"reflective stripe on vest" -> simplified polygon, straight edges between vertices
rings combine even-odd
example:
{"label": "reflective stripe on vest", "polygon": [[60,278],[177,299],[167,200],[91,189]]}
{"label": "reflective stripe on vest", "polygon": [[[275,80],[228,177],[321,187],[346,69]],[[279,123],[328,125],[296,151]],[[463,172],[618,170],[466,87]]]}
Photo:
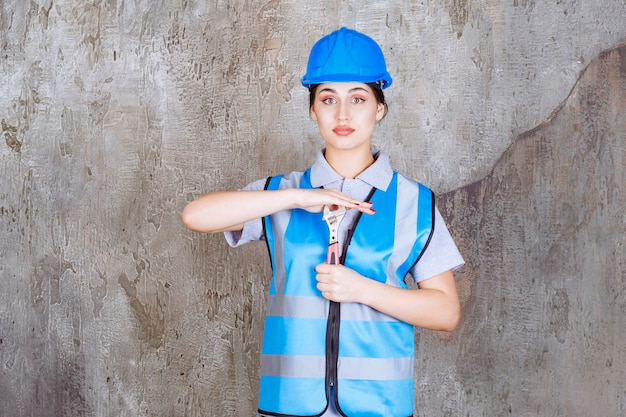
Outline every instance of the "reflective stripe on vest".
{"label": "reflective stripe on vest", "polygon": [[[317,264],[325,262],[329,233],[321,213],[312,213],[299,209],[281,211],[263,219],[265,234],[273,272],[268,303],[262,352],[261,381],[259,407],[260,413],[290,416],[313,416],[322,414],[327,406],[328,371],[327,366],[327,326],[330,302],[317,290],[314,269]],[[338,352],[335,389],[339,408],[346,416],[410,416],[413,410],[414,327],[359,303],[341,303]],[[432,235],[434,206],[432,191],[422,185],[394,172],[392,181],[386,191],[376,190],[370,199],[376,209],[376,215],[362,215],[354,227],[352,237],[342,256],[345,265],[370,278],[396,287],[405,288],[404,277],[418,260]],[[308,170],[269,178],[265,189],[311,188]]]}

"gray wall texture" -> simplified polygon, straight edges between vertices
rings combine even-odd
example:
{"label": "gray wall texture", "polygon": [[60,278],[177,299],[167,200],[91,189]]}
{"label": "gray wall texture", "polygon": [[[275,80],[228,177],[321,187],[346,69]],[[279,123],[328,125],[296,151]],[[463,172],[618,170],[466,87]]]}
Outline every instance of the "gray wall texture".
{"label": "gray wall texture", "polygon": [[0,416],[254,416],[265,297],[270,271],[263,243],[231,250],[220,236],[191,233],[182,226],[179,215],[185,203],[209,190],[237,188],[256,178],[309,166],[322,143],[307,110],[307,93],[299,84],[310,46],[322,35],[344,24],[369,34],[383,45],[394,82],[387,95],[392,110],[375,133],[374,143],[388,152],[396,168],[431,186],[439,195],[439,205],[468,263],[457,275],[464,320],[455,332],[448,334],[417,330],[416,416],[626,416],[626,177],[626,2],[581,0],[494,0],[302,2],[298,1],[0,0]]}

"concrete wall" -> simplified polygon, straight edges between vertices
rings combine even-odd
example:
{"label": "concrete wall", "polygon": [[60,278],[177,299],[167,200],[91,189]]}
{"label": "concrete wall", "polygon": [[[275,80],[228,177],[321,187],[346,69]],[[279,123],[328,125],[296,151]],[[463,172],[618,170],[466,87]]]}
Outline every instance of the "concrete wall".
{"label": "concrete wall", "polygon": [[497,1],[322,1],[303,7],[301,1],[127,1],[15,0],[0,2],[0,287],[0,416],[251,416],[255,414],[260,342],[269,269],[263,244],[230,250],[220,236],[195,234],[183,229],[179,215],[186,202],[208,190],[239,187],[258,177],[308,166],[322,143],[307,113],[307,96],[298,83],[312,42],[343,24],[367,32],[382,44],[395,83],[388,91],[391,112],[376,132],[374,143],[387,151],[396,167],[430,185],[441,195],[440,205],[469,264],[457,274],[463,304],[464,322],[452,335],[418,331],[416,415],[614,416],[626,414],[625,264],[624,171],[625,154],[626,4],[621,0]]}
{"label": "concrete wall", "polygon": [[[626,326],[626,191],[626,43],[603,53],[591,62],[565,102],[551,117],[535,129],[520,136],[504,154],[487,177],[475,183],[443,195],[439,202],[469,261],[463,273],[468,279],[459,282],[464,298],[464,323],[461,330],[445,341],[428,333],[418,354],[425,371],[420,380],[425,392],[418,391],[422,403],[430,403],[433,395],[450,415],[531,416],[626,416],[626,338],[622,331]],[[442,344],[446,353],[429,351],[426,346]],[[435,376],[444,383],[433,390]]]}

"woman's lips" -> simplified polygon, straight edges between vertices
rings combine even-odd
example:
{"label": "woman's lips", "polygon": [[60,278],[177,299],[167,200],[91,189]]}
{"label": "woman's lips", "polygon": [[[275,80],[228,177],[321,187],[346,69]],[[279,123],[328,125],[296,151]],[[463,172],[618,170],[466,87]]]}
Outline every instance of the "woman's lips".
{"label": "woman's lips", "polygon": [[354,132],[354,129],[348,126],[339,126],[335,128],[334,127],[333,132],[336,134],[340,136],[347,136]]}

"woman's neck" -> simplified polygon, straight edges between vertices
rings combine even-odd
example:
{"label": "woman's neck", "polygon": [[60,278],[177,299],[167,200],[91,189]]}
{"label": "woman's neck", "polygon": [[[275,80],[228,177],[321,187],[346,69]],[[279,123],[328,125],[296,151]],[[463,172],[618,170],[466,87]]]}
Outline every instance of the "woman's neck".
{"label": "woman's neck", "polygon": [[358,152],[353,149],[344,151],[335,149],[331,151],[328,148],[325,153],[325,157],[330,166],[340,175],[344,178],[354,179],[361,173],[374,163],[374,158],[370,149],[369,148],[365,151],[360,151]]}

